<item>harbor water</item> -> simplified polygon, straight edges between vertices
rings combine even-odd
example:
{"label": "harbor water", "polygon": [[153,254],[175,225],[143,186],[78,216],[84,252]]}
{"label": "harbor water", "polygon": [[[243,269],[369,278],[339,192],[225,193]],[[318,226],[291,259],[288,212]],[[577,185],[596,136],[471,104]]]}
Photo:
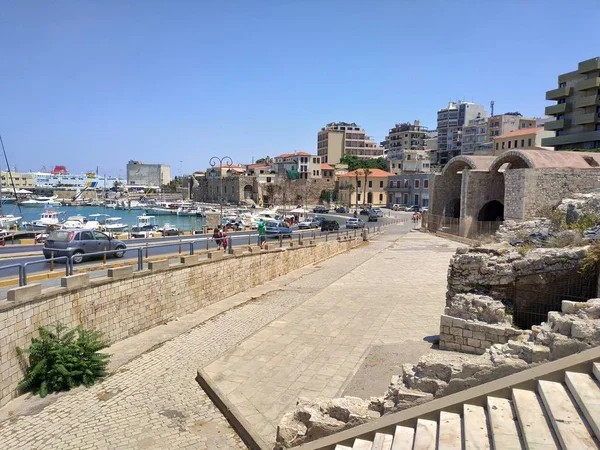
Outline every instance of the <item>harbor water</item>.
{"label": "harbor water", "polygon": [[[58,206],[51,209],[59,213],[59,218],[62,222],[71,216],[81,215],[85,217],[89,220],[96,220],[103,223],[106,217],[121,217],[123,224],[129,225],[129,229],[137,224],[137,217],[145,214],[145,210],[117,210],[112,208],[89,206]],[[202,217],[192,216],[162,215],[155,215],[149,212],[148,215],[154,215],[159,228],[168,223],[168,224],[183,231],[192,231],[202,229],[206,220]],[[19,207],[15,205],[3,205],[3,210],[4,214],[11,214],[22,217],[21,222],[30,222],[34,220],[40,219],[40,215],[44,212],[44,207],[22,207],[19,212]],[[105,217],[89,217],[94,214],[107,214]]]}

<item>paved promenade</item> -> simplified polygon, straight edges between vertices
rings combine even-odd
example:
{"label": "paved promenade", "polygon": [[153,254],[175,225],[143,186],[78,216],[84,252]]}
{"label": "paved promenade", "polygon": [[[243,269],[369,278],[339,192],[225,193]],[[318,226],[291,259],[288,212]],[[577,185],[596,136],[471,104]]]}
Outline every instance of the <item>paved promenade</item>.
{"label": "paved promenade", "polygon": [[[444,308],[448,262],[457,245],[433,236],[420,233],[408,233],[403,238],[399,227],[390,227],[386,233],[361,251],[342,255],[330,261],[336,265],[331,271],[340,275],[335,279],[322,277],[320,273],[301,278],[287,286],[286,291],[290,300],[304,298],[298,306],[249,337],[206,367],[205,371],[243,415],[258,434],[267,442],[274,442],[276,427],[282,416],[293,408],[298,397],[335,397],[341,395],[366,356],[374,346],[394,345],[424,349],[423,338],[439,334],[439,320]],[[381,395],[390,380],[386,375],[383,387],[372,395]]]}

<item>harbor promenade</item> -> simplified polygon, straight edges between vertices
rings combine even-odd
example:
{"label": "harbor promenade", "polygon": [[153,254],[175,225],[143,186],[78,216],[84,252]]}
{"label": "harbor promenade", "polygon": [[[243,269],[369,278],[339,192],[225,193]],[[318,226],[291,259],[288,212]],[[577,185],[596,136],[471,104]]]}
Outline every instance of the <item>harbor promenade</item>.
{"label": "harbor promenade", "polygon": [[[339,395],[352,380],[354,373],[366,370],[361,366],[365,357],[379,345],[413,343],[424,351],[422,337],[437,333],[440,315],[443,309],[447,262],[456,244],[422,233],[407,233],[413,226],[392,226],[368,245],[294,272],[234,296],[189,315],[118,343],[109,348],[112,375],[94,387],[49,396],[45,399],[21,397],[0,410],[0,442],[3,448],[36,449],[162,449],[166,448],[225,449],[246,447],[195,381],[197,369],[204,367],[223,385],[267,441],[274,441],[277,421],[292,405],[298,395]],[[361,388],[376,390],[387,383],[383,378]],[[253,369],[262,373],[261,386],[251,386],[255,379]],[[268,383],[275,383],[275,389],[267,390]]]}

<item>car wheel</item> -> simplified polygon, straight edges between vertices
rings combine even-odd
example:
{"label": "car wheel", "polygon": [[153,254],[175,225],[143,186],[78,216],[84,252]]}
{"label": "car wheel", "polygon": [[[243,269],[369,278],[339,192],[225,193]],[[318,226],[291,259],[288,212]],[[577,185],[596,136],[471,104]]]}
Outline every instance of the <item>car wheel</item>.
{"label": "car wheel", "polygon": [[83,260],[83,251],[79,250],[73,253],[72,256],[73,263],[78,264],[82,262]]}
{"label": "car wheel", "polygon": [[50,254],[44,254],[45,259],[50,259]]}
{"label": "car wheel", "polygon": [[115,250],[121,250],[116,252],[115,251],[114,256],[116,258],[121,258],[124,256],[125,252],[123,251],[125,247],[119,246],[115,248],[117,249]]}

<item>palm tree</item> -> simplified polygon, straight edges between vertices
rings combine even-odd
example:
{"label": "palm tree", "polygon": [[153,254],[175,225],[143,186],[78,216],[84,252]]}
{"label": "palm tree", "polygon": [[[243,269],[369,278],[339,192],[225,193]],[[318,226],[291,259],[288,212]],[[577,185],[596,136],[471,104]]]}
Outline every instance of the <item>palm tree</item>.
{"label": "palm tree", "polygon": [[364,188],[363,205],[366,205],[367,193],[368,180],[368,176],[371,174],[371,170],[369,168],[365,168],[364,170],[363,168],[364,174],[365,179]]}
{"label": "palm tree", "polygon": [[351,205],[351,198],[352,194],[356,191],[356,187],[352,184],[349,183],[346,188],[348,192],[348,200],[349,208]]}

